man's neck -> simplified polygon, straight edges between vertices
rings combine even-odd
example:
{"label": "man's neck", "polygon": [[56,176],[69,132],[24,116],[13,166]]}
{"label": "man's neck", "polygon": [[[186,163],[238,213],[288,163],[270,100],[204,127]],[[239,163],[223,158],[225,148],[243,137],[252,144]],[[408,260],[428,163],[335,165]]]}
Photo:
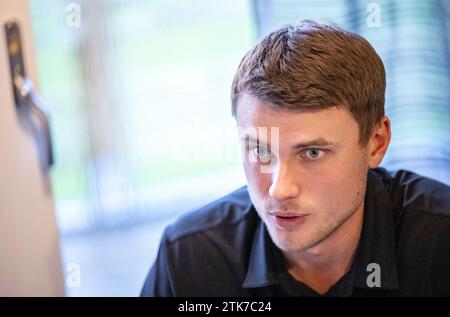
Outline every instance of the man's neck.
{"label": "man's neck", "polygon": [[354,214],[349,218],[335,231],[323,241],[307,250],[299,252],[283,252],[287,265],[288,271],[295,279],[304,283],[321,294],[323,294],[344,275],[348,272],[353,262],[361,233],[364,215],[363,203]]}

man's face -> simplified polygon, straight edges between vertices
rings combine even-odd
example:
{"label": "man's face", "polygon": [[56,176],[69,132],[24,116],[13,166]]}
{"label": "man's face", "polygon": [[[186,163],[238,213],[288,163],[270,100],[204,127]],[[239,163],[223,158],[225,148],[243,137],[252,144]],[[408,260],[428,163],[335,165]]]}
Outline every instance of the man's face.
{"label": "man's face", "polygon": [[[368,165],[368,149],[359,144],[359,127],[352,114],[340,106],[316,112],[294,112],[270,108],[268,104],[254,97],[246,95],[242,97],[237,108],[237,126],[243,131],[249,131],[251,127],[266,127],[268,132],[255,135],[242,133],[241,138],[244,149],[244,167],[251,199],[259,215],[263,220],[274,243],[283,251],[304,251],[318,245],[333,233],[358,210],[363,206]],[[279,139],[275,136],[278,127]]]}

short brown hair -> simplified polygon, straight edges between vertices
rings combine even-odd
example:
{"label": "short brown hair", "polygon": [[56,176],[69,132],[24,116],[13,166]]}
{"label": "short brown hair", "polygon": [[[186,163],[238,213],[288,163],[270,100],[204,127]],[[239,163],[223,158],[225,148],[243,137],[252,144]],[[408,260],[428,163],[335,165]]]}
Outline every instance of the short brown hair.
{"label": "short brown hair", "polygon": [[240,96],[247,94],[257,97],[275,107],[296,111],[316,111],[337,106],[343,106],[349,110],[359,125],[360,134],[359,138],[361,145],[366,145],[375,125],[384,116],[384,106],[386,81],[383,63],[369,42],[357,34],[346,31],[334,25],[327,25],[305,20],[296,25],[288,25],[265,36],[242,59],[232,83],[231,98],[233,116],[236,116],[236,109]]}

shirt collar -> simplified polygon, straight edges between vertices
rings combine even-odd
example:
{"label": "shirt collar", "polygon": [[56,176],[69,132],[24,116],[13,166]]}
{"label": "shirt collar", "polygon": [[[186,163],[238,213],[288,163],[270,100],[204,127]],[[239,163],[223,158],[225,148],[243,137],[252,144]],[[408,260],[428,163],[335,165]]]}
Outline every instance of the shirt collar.
{"label": "shirt collar", "polygon": [[[381,285],[376,289],[399,289],[398,282],[396,265],[394,233],[390,199],[386,187],[373,170],[369,170],[368,174],[365,200],[364,219],[362,232],[354,264],[355,275],[354,286],[362,288],[371,288],[366,281],[372,271],[368,269],[369,264],[374,263],[379,265],[381,276]],[[280,252],[272,252],[273,248],[276,248],[267,232],[264,223],[259,219],[255,232],[250,257],[250,259],[245,279],[242,285],[243,288],[254,288],[267,286],[281,283],[277,269],[276,260],[274,257],[281,254]]]}
{"label": "shirt collar", "polygon": [[371,274],[372,270],[367,267],[372,263],[378,264],[380,269],[381,285],[378,289],[399,289],[397,272],[393,217],[392,212],[392,206],[387,186],[384,182],[388,179],[378,176],[376,172],[386,175],[388,173],[383,169],[377,169],[368,171],[367,186],[364,211],[364,222],[357,254],[355,261],[355,286],[362,288],[370,288],[367,282],[367,278]]}
{"label": "shirt collar", "polygon": [[[246,277],[242,286],[244,288],[250,288],[263,287],[279,283],[279,280],[277,272],[276,260],[272,251],[275,246],[267,232],[264,223],[258,218],[258,223],[255,231],[253,243],[251,251],[250,259]],[[256,210],[251,211],[256,213]]]}

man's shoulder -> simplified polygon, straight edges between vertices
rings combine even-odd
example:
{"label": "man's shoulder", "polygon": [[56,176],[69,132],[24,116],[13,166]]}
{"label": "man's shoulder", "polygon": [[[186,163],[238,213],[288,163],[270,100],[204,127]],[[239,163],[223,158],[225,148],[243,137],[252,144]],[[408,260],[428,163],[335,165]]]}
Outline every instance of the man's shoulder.
{"label": "man's shoulder", "polygon": [[209,231],[219,230],[222,228],[227,228],[231,230],[234,225],[238,225],[247,219],[252,216],[252,204],[248,194],[247,187],[245,186],[232,192],[225,196],[194,210],[190,210],[184,214],[173,223],[166,228],[165,237],[169,243],[194,235],[198,233],[203,233]]}
{"label": "man's shoulder", "polygon": [[[426,296],[440,296],[449,294],[450,276],[449,272],[450,260],[448,253],[450,246],[450,186],[430,178],[408,171],[401,170],[382,176],[387,171],[382,171],[378,174],[383,180],[384,186],[389,194],[393,217],[397,271],[401,288],[401,294],[408,296],[418,296],[414,294],[426,294]],[[381,199],[387,196],[381,195],[377,197]]]}
{"label": "man's shoulder", "polygon": [[426,217],[436,218],[434,217],[442,218],[442,221],[446,221],[450,226],[450,186],[428,177],[423,176],[413,172],[405,170],[400,170],[386,174],[382,176],[389,191],[394,210],[401,210],[411,212],[419,213]]}
{"label": "man's shoulder", "polygon": [[[252,205],[246,188],[243,187],[225,196],[202,207],[188,212],[166,228],[163,237],[157,259],[154,266],[148,288],[164,286],[164,279],[170,292],[163,290],[159,292],[165,294],[169,293],[178,296],[234,296],[242,293],[241,286],[245,278],[246,267],[251,253],[256,225],[260,222],[258,217]],[[149,291],[145,294],[152,294],[156,292]]]}

